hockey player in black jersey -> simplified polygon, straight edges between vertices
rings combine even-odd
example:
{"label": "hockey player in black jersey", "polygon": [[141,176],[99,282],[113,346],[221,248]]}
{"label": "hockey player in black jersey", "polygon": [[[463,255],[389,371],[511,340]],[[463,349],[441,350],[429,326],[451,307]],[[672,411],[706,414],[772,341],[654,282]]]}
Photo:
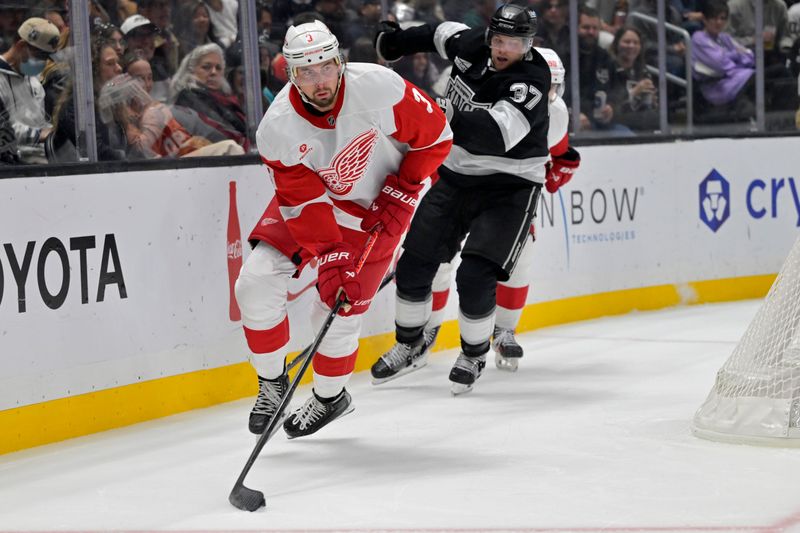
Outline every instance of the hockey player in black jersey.
{"label": "hockey player in black jersey", "polygon": [[[551,77],[547,62],[531,47],[537,24],[534,12],[511,3],[498,7],[487,29],[473,29],[456,22],[417,26],[403,31],[395,23],[382,22],[376,37],[376,49],[380,57],[388,62],[416,52],[436,52],[453,64],[445,98],[439,103],[447,115],[455,137],[451,152],[439,170],[439,179],[421,202],[403,246],[405,250],[397,266],[396,333],[397,343],[405,346],[408,367],[426,351],[423,328],[430,317],[432,302],[431,284],[440,263],[452,260],[463,238],[469,234],[461,252],[462,260],[455,277],[459,298],[459,324],[462,349],[450,373],[453,394],[470,391],[485,366],[493,328],[496,282],[509,278],[526,238],[544,180],[548,155],[548,98]],[[382,358],[371,369],[376,380],[391,371]]]}

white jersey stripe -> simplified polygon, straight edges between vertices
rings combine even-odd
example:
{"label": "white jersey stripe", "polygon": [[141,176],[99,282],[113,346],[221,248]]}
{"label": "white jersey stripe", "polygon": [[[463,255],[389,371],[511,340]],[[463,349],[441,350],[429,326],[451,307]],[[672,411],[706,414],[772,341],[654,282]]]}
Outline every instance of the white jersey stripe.
{"label": "white jersey stripe", "polygon": [[438,25],[435,31],[433,39],[435,47],[440,56],[445,60],[449,59],[446,52],[445,45],[446,41],[456,33],[469,29],[469,26],[462,23],[447,21]]}
{"label": "white jersey stripe", "polygon": [[335,205],[333,205],[333,213],[338,225],[352,230],[361,231],[361,218],[355,216],[348,213]]}
{"label": "white jersey stripe", "polygon": [[[515,262],[519,253],[527,240],[527,234],[530,232],[531,223],[524,223],[518,228],[516,240],[516,245],[512,248],[504,262],[503,267],[513,272],[516,265]],[[537,197],[537,189],[535,186],[530,193],[528,202],[526,206],[526,213],[536,208],[534,202]],[[523,239],[522,233],[524,232],[526,235]]]}
{"label": "white jersey stripe", "polygon": [[444,166],[456,173],[473,176],[487,175],[497,173],[504,173],[519,177],[535,183],[544,183],[545,169],[544,165],[548,160],[549,156],[516,159],[505,157],[473,154],[459,146],[453,145]]}
{"label": "white jersey stripe", "polygon": [[525,115],[506,100],[501,100],[488,110],[489,115],[495,120],[502,134],[506,152],[510,150],[515,146],[530,132],[531,126]]}
{"label": "white jersey stripe", "polygon": [[463,314],[459,307],[458,319],[460,334],[464,342],[474,345],[478,345],[487,341],[491,337],[494,323],[494,311],[485,317],[477,318],[470,318]]}
{"label": "white jersey stripe", "polygon": [[330,198],[325,194],[323,194],[318,197],[296,206],[285,207],[283,206],[279,207],[280,212],[285,222],[300,216],[300,215],[305,206],[312,204],[323,203],[331,204]]}

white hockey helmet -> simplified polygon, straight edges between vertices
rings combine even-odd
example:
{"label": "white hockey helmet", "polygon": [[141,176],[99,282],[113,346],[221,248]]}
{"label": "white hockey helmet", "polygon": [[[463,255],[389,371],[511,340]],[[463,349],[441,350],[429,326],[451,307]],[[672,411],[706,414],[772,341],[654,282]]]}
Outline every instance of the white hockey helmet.
{"label": "white hockey helmet", "polygon": [[557,96],[562,97],[565,90],[564,80],[565,82],[565,69],[561,60],[557,53],[550,48],[536,47],[535,48],[548,64],[551,74],[551,86],[556,87],[556,92]]}
{"label": "white hockey helmet", "polygon": [[289,27],[286,33],[282,51],[286,61],[290,79],[294,82],[297,67],[318,64],[334,58],[337,64],[341,64],[341,55],[337,38],[323,22],[316,20],[311,22]]}

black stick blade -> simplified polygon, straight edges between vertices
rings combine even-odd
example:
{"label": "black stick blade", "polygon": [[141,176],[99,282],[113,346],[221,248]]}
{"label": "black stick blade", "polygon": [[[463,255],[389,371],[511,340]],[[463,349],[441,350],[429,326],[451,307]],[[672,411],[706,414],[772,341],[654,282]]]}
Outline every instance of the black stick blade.
{"label": "black stick blade", "polygon": [[231,492],[229,496],[229,500],[231,504],[241,510],[253,512],[266,505],[264,495],[262,492],[256,490],[250,489],[243,485],[236,485]]}

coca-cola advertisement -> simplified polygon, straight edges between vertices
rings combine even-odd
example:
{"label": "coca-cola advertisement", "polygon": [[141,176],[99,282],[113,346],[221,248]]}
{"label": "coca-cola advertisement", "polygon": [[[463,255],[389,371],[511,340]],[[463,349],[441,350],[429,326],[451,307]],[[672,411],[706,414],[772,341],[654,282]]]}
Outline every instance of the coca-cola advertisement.
{"label": "coca-cola advertisement", "polygon": [[227,229],[227,258],[229,282],[229,316],[230,320],[236,322],[241,320],[241,313],[236,300],[234,288],[242,266],[243,257],[242,242],[237,206],[236,189],[236,182],[232,180],[229,184],[229,213]]}

